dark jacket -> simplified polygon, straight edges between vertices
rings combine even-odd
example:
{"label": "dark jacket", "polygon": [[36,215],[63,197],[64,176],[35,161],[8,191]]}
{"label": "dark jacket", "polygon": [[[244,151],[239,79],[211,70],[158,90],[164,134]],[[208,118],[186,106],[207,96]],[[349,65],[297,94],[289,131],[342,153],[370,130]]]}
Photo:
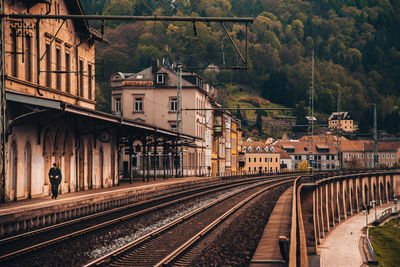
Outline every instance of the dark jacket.
{"label": "dark jacket", "polygon": [[59,184],[61,181],[62,176],[61,173],[60,169],[57,167],[52,167],[51,169],[50,167],[49,174],[49,178],[51,183],[55,183]]}

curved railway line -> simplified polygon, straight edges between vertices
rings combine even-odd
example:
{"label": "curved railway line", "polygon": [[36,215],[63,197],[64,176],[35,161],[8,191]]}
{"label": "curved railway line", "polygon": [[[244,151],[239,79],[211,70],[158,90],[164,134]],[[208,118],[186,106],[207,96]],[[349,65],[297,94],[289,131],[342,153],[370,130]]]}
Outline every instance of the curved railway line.
{"label": "curved railway line", "polygon": [[[279,181],[293,179],[289,176],[282,176],[277,178],[256,178],[227,182],[216,185],[208,186],[184,191],[159,197],[145,201],[106,211],[40,229],[0,240],[0,264],[9,265],[21,265],[17,263],[29,262],[29,258],[35,257],[36,254],[43,254],[54,245],[75,238],[79,237],[91,232],[96,233],[97,230],[123,222],[136,217],[158,211],[167,207],[219,191],[227,190],[235,187],[248,185],[252,183],[258,183],[264,179],[266,184],[279,180]],[[240,192],[247,191],[243,188]],[[143,241],[143,238],[138,239]]]}
{"label": "curved railway line", "polygon": [[[290,184],[294,181],[294,177],[255,185],[250,189],[244,189],[232,196],[228,196],[217,200],[186,215],[122,247],[84,266],[167,266],[174,265],[178,261],[178,265],[187,266],[190,262],[184,259],[185,254],[191,249],[200,241],[233,214],[237,212],[249,202],[264,193],[274,189],[280,186]],[[187,258],[193,258],[193,254],[192,256]]]}

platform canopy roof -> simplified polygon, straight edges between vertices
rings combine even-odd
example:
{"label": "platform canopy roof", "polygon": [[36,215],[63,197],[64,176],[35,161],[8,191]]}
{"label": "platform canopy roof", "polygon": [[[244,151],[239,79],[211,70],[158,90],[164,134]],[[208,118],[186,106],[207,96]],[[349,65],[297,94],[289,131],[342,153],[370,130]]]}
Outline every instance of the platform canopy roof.
{"label": "platform canopy roof", "polygon": [[17,92],[13,92],[7,91],[6,98],[8,102],[24,104],[30,108],[16,109],[16,116],[10,123],[11,128],[20,125],[37,121],[44,121],[49,122],[73,118],[81,119],[81,123],[85,123],[86,128],[91,128],[85,131],[99,134],[108,129],[117,129],[119,133],[120,137],[130,137],[134,136],[138,139],[142,139],[147,136],[155,138],[164,138],[167,140],[175,140],[179,139],[179,142],[189,143],[201,139],[197,137],[185,134],[178,135],[177,132],[162,128],[142,122],[87,108],[67,103],[62,101],[43,98],[24,94]]}

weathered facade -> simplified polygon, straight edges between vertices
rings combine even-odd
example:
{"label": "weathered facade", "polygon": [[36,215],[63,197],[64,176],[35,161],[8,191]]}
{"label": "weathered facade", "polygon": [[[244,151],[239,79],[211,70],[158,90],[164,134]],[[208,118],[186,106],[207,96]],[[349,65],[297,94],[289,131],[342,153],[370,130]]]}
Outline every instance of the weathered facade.
{"label": "weathered facade", "polygon": [[[100,132],[96,130],[100,124],[89,117],[95,106],[95,88],[94,84],[95,58],[94,42],[98,37],[85,20],[76,21],[51,19],[14,19],[12,20],[3,20],[4,24],[4,70],[4,90],[6,94],[7,149],[5,184],[5,200],[17,200],[49,195],[49,187],[48,170],[54,162],[59,164],[63,177],[60,187],[61,192],[69,192],[111,186],[117,183],[117,167],[116,140],[112,131],[103,132],[103,140],[98,141]],[[3,8],[4,14],[48,14],[52,15],[69,14],[83,14],[79,1],[62,1],[46,2],[5,0]]]}
{"label": "weathered facade", "polygon": [[[226,112],[214,110],[219,106],[215,101],[215,90],[207,83],[202,80],[197,74],[183,72],[182,77],[182,133],[193,137],[193,143],[183,145],[183,175],[188,176],[221,175],[220,174],[237,170],[238,161],[237,152],[238,139],[240,128],[237,119]],[[177,91],[178,75],[172,67],[154,60],[152,66],[137,73],[116,73],[112,75],[110,80],[112,92],[112,110],[115,115],[150,124],[176,131],[178,125],[177,116],[178,106]],[[177,166],[176,151],[167,151],[170,164],[166,167],[172,169],[181,169]],[[142,151],[136,153],[135,167],[138,173],[141,173],[141,168],[147,164],[141,161]],[[149,152],[154,154],[155,148],[160,155],[165,149],[159,144]],[[161,173],[162,164],[157,164],[157,155],[155,161],[157,175]],[[129,161],[129,157],[124,156],[125,166]]]}
{"label": "weathered facade", "polygon": [[[113,74],[111,78],[112,100],[112,110],[114,114],[174,131],[177,131],[177,112],[178,108],[177,91],[177,75],[173,69],[155,60],[152,66],[140,72],[134,74],[118,73]],[[183,111],[182,133],[195,137],[196,141],[188,145],[183,146],[183,175],[203,175],[207,174],[208,170],[206,163],[206,158],[207,150],[211,149],[207,147],[206,138],[206,130],[212,127],[206,123],[206,110],[190,110],[188,111]],[[209,100],[209,88],[208,84],[203,83],[197,75],[188,73],[182,73],[183,101],[183,109],[187,108],[204,109]],[[143,165],[140,159],[136,162],[137,166]],[[170,168],[174,168],[176,164],[172,165],[172,158]],[[161,147],[158,151],[163,151]],[[169,153],[171,157],[173,153]]]}

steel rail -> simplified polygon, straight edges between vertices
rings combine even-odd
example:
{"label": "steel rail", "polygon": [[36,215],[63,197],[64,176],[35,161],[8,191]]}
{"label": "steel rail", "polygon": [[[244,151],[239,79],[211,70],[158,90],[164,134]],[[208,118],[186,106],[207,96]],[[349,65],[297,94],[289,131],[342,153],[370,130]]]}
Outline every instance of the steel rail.
{"label": "steel rail", "polygon": [[285,184],[290,183],[293,179],[289,181],[283,181],[279,183],[271,185],[258,191],[237,204],[229,210],[215,220],[211,223],[174,251],[155,265],[155,267],[166,266],[170,266],[187,251],[208,234],[223,222],[230,216],[236,212],[246,204],[260,195],[265,192],[275,187]]}
{"label": "steel rail", "polygon": [[[47,246],[52,245],[61,241],[100,229],[110,225],[149,213],[159,209],[163,208],[204,195],[231,188],[237,186],[253,183],[266,179],[266,177],[261,178],[256,178],[249,180],[242,180],[236,183],[231,183],[227,185],[215,188],[170,201],[142,210],[101,223],[64,235],[24,248],[6,254],[0,255],[0,262],[22,255]],[[21,239],[28,236],[33,236],[38,234],[47,232],[73,224],[77,224],[86,221],[114,213],[122,210],[136,207],[136,206],[148,204],[164,198],[168,198],[183,194],[186,194],[197,190],[206,189],[210,187],[216,187],[214,186],[201,187],[171,194],[151,199],[106,211],[101,212],[55,225],[33,231],[19,235],[0,240],[0,245],[3,246],[15,240]],[[274,178],[276,177],[269,177],[273,179],[268,179],[268,182],[272,182],[278,179],[282,179],[282,177]]]}
{"label": "steel rail", "polygon": [[[145,235],[138,239],[129,243],[122,247],[103,256],[98,259],[88,263],[83,267],[96,266],[108,263],[114,258],[124,253],[134,249],[142,245],[160,235],[165,233],[169,230],[193,217],[206,210],[230,198],[246,191],[265,184],[276,182],[276,180],[273,181],[269,180],[261,184],[259,183],[238,191],[230,195],[224,197],[220,199],[216,200],[181,217],[175,220],[170,223],[155,230],[150,233]],[[279,183],[283,183],[294,180],[292,175],[290,178],[286,178],[286,180]]]}

